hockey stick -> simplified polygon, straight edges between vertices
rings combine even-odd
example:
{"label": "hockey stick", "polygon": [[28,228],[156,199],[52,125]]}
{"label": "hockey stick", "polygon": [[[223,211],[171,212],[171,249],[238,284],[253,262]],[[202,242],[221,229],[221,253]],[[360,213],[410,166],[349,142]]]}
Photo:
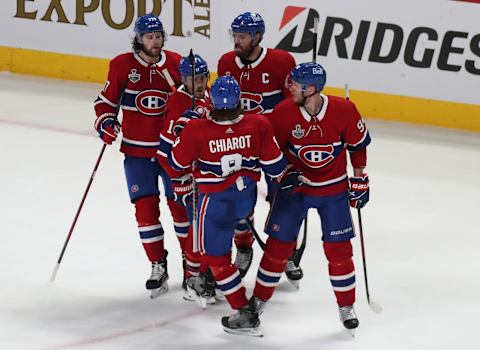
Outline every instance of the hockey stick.
{"label": "hockey stick", "polygon": [[173,80],[169,72],[165,67],[161,72],[161,73],[167,82],[170,87],[173,93],[177,91],[177,89]]}
{"label": "hockey stick", "polygon": [[[293,259],[295,266],[299,266],[302,257],[306,246],[307,235],[308,221],[308,210],[304,220],[303,235],[302,242],[300,246],[295,250]],[[314,17],[313,35],[312,42],[312,62],[316,62],[317,54],[318,29],[318,25],[319,19]]]}
{"label": "hockey stick", "polygon": [[262,250],[265,250],[265,245],[266,245],[260,237],[253,224],[249,217],[245,218],[247,225],[251,231],[257,242]]}
{"label": "hockey stick", "polygon": [[[72,235],[77,221],[85,201],[98,168],[102,158],[107,145],[105,142],[102,146],[101,151],[98,157],[84,193],[67,236],[58,259],[54,267],[50,280],[52,282],[54,281],[64,255],[68,244]],[[124,93],[126,86],[125,86],[120,95],[118,104],[116,107],[114,114],[116,120],[118,118],[118,114],[121,107],[121,103]]]}
{"label": "hockey stick", "polygon": [[[366,291],[367,301],[371,309],[376,313],[382,313],[382,307],[377,303],[371,300],[369,291],[368,282],[366,262],[365,246],[364,242],[363,227],[361,213],[361,209],[357,208],[358,219],[359,225],[360,234],[361,250],[363,267],[365,284]],[[348,102],[350,99],[349,87],[348,84],[345,84],[345,97]]]}
{"label": "hockey stick", "polygon": [[357,210],[359,225],[361,245],[361,249],[363,266],[364,276],[366,291],[367,301],[371,309],[376,313],[381,313],[382,311],[382,307],[377,303],[370,298],[370,294],[369,291],[367,274],[366,257],[364,240],[362,220],[361,213],[361,209],[357,207]]}
{"label": "hockey stick", "polygon": [[[192,227],[193,235],[193,251],[197,253],[200,249],[197,234],[198,236],[198,230],[197,226],[198,220],[198,213],[197,206],[198,192],[196,184],[195,179],[193,179],[193,184],[192,207],[193,205],[192,221],[193,229]],[[193,53],[193,49],[190,49],[188,58],[190,63],[192,67],[191,80],[192,78],[192,101],[191,110],[193,111],[195,108],[195,58]],[[195,162],[192,165],[192,174],[196,165]]]}

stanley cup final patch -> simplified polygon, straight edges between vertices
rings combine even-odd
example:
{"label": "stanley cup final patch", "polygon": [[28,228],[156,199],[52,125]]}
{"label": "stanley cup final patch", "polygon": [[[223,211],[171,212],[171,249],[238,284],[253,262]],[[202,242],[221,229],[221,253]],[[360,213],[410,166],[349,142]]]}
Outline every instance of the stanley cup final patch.
{"label": "stanley cup final patch", "polygon": [[138,83],[136,82],[140,81],[141,76],[142,75],[137,73],[137,69],[131,69],[131,73],[128,76],[129,80],[133,83]]}
{"label": "stanley cup final patch", "polygon": [[298,139],[302,138],[305,134],[305,130],[303,129],[301,129],[301,125],[300,124],[296,124],[295,126],[295,130],[292,131],[292,136]]}

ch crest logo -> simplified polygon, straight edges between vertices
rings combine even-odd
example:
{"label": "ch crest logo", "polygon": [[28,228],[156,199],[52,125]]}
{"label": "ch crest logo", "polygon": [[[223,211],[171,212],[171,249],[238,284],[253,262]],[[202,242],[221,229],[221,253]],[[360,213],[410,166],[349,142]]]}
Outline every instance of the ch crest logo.
{"label": "ch crest logo", "polygon": [[292,131],[292,136],[298,139],[302,138],[305,134],[305,130],[303,129],[301,129],[301,125],[300,124],[296,124],[298,125],[295,125],[295,130]]}
{"label": "ch crest logo", "polygon": [[137,73],[137,69],[132,69],[130,74],[128,76],[129,80],[133,83],[138,83],[136,82],[140,81],[141,76],[142,75]]}

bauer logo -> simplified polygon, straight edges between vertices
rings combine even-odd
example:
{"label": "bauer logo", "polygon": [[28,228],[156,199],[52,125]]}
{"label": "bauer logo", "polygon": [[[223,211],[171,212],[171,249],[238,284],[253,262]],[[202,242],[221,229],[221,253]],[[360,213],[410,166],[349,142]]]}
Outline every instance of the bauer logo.
{"label": "bauer logo", "polygon": [[165,108],[166,101],[168,97],[168,93],[163,91],[155,90],[145,90],[137,95],[135,99],[135,104],[137,109],[142,113],[146,115],[154,115],[156,116],[162,114]]}
{"label": "bauer logo", "polygon": [[331,162],[334,158],[333,153],[335,148],[331,145],[309,145],[301,148],[298,152],[298,156],[301,161],[311,168],[319,168],[323,167]]}

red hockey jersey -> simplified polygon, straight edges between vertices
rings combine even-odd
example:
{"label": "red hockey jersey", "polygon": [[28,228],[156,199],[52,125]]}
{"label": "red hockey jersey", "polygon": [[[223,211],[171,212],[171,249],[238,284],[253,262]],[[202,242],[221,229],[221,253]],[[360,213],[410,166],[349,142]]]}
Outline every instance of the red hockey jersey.
{"label": "red hockey jersey", "polygon": [[241,89],[241,103],[244,111],[250,113],[270,113],[277,104],[290,95],[285,83],[287,77],[295,66],[295,60],[288,52],[277,49],[271,49],[263,48],[260,56],[254,63],[247,65],[243,64],[239,57],[232,51],[222,55],[218,63],[218,75],[231,75],[239,82]]}
{"label": "red hockey jersey", "polygon": [[[167,172],[171,178],[179,176],[178,172],[173,169],[168,162],[168,156],[171,152],[171,148],[176,138],[176,137],[173,133],[173,127],[175,123],[186,110],[190,110],[192,105],[192,95],[186,91],[183,84],[177,91],[171,95],[167,102],[165,112],[165,119],[160,136],[160,143],[157,152],[157,158],[162,166]],[[195,99],[195,110],[202,118],[206,118],[209,115],[212,108],[208,88],[203,99]]]}
{"label": "red hockey jersey", "polygon": [[361,117],[354,104],[342,98],[320,94],[324,102],[319,113],[315,116],[311,116],[303,106],[299,106],[290,98],[277,105],[273,113],[268,117],[273,126],[275,135],[283,152],[293,166],[302,171],[307,183],[297,190],[308,194],[331,195],[347,190],[348,186],[346,150],[351,152],[352,166],[357,167],[364,167],[366,163],[366,147],[370,142],[369,133]]}
{"label": "red hockey jersey", "polygon": [[231,121],[215,121],[211,119],[201,119],[193,120],[185,127],[180,136],[173,145],[169,160],[173,167],[178,170],[187,169],[197,160],[197,164],[193,173],[201,193],[217,192],[227,189],[241,176],[247,176],[258,182],[262,168],[270,177],[278,177],[284,169],[287,163],[274,138],[272,128],[267,119],[261,115],[244,114]]}
{"label": "red hockey jersey", "polygon": [[126,154],[137,157],[155,157],[156,151],[159,144],[159,137],[162,125],[166,102],[172,90],[161,71],[166,68],[177,86],[181,85],[178,69],[181,56],[175,53],[163,50],[160,61],[156,64],[150,64],[146,62],[135,52],[122,54],[114,58],[110,63],[107,81],[104,88],[97,97],[94,106],[98,119],[108,113],[114,113],[121,96],[121,106],[123,114],[122,125],[122,141],[120,151]]}

